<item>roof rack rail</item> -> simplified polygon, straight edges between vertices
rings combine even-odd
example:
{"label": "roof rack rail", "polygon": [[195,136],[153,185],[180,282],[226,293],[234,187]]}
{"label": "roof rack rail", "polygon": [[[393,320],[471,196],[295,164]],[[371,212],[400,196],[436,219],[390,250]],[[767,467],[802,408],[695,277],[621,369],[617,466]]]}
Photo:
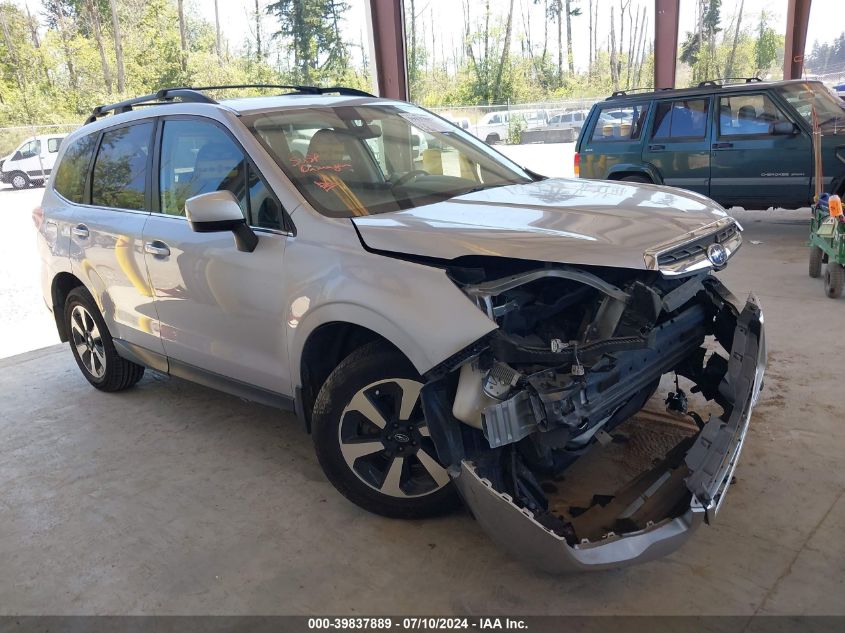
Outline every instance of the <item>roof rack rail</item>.
{"label": "roof rack rail", "polygon": [[743,83],[747,84],[760,82],[764,81],[755,75],[754,77],[730,77],[710,79],[699,82],[698,87],[721,87],[727,85],[739,84]]}
{"label": "roof rack rail", "polygon": [[667,90],[671,90],[674,88],[658,88],[656,89],[652,87],[643,87],[639,88],[631,88],[623,90],[618,90],[613,92],[609,98],[613,98],[618,97],[627,96],[632,93],[639,92],[655,92]]}
{"label": "roof rack rail", "polygon": [[371,94],[354,88],[340,86],[324,87],[301,85],[259,84],[239,84],[235,85],[205,86],[189,88],[190,90],[199,91],[228,90],[228,89],[263,88],[284,89],[303,94],[321,95],[328,94],[337,94],[345,96],[375,97]]}
{"label": "roof rack rail", "polygon": [[85,124],[91,123],[111,112],[119,114],[131,111],[134,106],[164,105],[178,99],[181,103],[202,103],[217,104],[216,100],[204,94],[202,94],[206,91],[252,88],[266,88],[290,90],[294,93],[315,95],[332,94],[338,94],[344,96],[375,97],[371,94],[357,89],[339,86],[327,87],[296,85],[254,84],[241,84],[213,86],[166,88],[150,94],[125,100],[111,104],[107,104],[96,106],[89,117],[85,120]]}

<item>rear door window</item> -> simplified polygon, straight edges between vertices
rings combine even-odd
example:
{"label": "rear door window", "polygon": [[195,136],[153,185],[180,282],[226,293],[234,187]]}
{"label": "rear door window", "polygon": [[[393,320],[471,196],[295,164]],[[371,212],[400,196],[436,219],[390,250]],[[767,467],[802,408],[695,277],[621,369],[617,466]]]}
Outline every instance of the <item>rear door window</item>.
{"label": "rear door window", "polygon": [[145,200],[147,169],[151,136],[153,126],[152,122],[145,122],[106,131],[103,135],[94,164],[92,180],[92,205],[131,210],[141,210],[145,208]]}
{"label": "rear door window", "polygon": [[685,99],[658,103],[655,114],[653,129],[653,138],[666,140],[679,139],[689,140],[696,139],[703,139],[707,132],[707,116],[709,99]]}
{"label": "rear door window", "polygon": [[53,138],[49,138],[47,143],[48,153],[54,153],[58,152],[62,139],[61,137],[55,137]]}
{"label": "rear door window", "polygon": [[768,136],[770,132],[770,126],[774,123],[788,120],[782,112],[766,94],[756,94],[738,95],[719,98],[719,137],[746,136]]}
{"label": "rear door window", "polygon": [[591,138],[592,142],[625,141],[635,140],[640,138],[648,109],[648,104],[637,104],[624,106],[606,106],[600,109],[598,117]]}
{"label": "rear door window", "polygon": [[96,133],[80,137],[73,141],[66,151],[58,167],[53,180],[53,187],[60,195],[71,202],[82,203],[89,164],[93,153],[97,137]]}

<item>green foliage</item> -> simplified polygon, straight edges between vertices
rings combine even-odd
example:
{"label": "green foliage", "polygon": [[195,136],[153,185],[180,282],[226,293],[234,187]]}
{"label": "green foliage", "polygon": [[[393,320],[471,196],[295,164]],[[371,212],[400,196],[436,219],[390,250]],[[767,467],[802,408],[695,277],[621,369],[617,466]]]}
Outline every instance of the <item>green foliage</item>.
{"label": "green foliage", "polygon": [[[14,0],[0,0],[0,53],[0,127],[28,124],[77,123],[96,105],[175,86],[257,83],[290,83],[341,84],[368,90],[372,88],[368,70],[354,67],[349,60],[348,46],[341,37],[340,26],[347,3],[339,0],[297,0],[309,13],[310,32],[300,45],[310,55],[298,66],[287,63],[298,44],[284,35],[291,22],[289,16],[277,16],[280,21],[279,35],[274,39],[275,49],[260,59],[253,53],[255,42],[246,42],[230,53],[227,45],[218,55],[215,25],[186,9],[187,69],[183,70],[178,14],[175,0],[116,0],[123,52],[126,85],[123,94],[117,94],[115,42],[109,0],[43,0],[41,8],[30,17]],[[90,7],[94,10],[100,27],[103,54],[111,74],[112,92],[108,89]],[[12,131],[1,141],[3,146],[18,139]],[[287,4],[279,1],[268,8]]]}
{"label": "green foliage", "polygon": [[512,114],[509,119],[507,142],[511,144],[519,144],[521,139],[521,134],[527,127],[526,123],[521,115],[514,115]]}
{"label": "green foliage", "polygon": [[757,74],[763,73],[767,71],[777,59],[779,50],[782,51],[784,45],[782,36],[778,35],[776,31],[768,25],[769,19],[769,14],[764,10],[760,15],[758,30],[758,35],[755,45],[755,56],[756,70]]}
{"label": "green foliage", "polygon": [[348,66],[348,49],[341,36],[339,25],[343,14],[350,6],[342,0],[278,0],[267,6],[267,12],[277,18],[280,27],[273,36],[289,39],[292,43],[292,50],[294,57],[295,79],[311,84],[322,75],[341,71]]}

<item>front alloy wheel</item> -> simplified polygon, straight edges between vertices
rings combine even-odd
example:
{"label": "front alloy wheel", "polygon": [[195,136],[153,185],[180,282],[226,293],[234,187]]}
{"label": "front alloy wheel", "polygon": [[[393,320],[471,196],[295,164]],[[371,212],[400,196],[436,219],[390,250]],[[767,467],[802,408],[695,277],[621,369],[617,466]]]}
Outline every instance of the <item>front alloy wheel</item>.
{"label": "front alloy wheel", "polygon": [[418,497],[433,493],[447,485],[450,480],[446,470],[438,461],[421,409],[419,395],[423,383],[409,379],[386,379],[369,385],[358,391],[342,413],[338,433],[341,452],[347,465],[361,481],[382,494],[397,498]]}
{"label": "front alloy wheel", "polygon": [[410,363],[399,352],[374,342],[356,350],[333,371],[317,395],[312,418],[313,438],[319,461],[331,483],[347,498],[369,511],[391,517],[414,518],[432,516],[452,509],[458,504],[458,498],[445,467],[440,463],[424,417],[420,396],[423,382]]}

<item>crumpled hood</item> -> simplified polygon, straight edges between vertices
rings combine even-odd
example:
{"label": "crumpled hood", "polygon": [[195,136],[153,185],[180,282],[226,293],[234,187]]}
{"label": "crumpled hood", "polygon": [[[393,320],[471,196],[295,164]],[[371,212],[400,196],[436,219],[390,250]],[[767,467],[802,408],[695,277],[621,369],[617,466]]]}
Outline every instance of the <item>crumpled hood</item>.
{"label": "crumpled hood", "polygon": [[681,240],[691,231],[713,223],[727,215],[720,205],[702,195],[662,186],[611,181],[595,181],[576,179],[551,179],[533,183],[500,187],[465,195],[422,207],[352,219],[365,245],[370,249],[446,259],[469,255],[484,255],[550,262],[645,269],[644,250],[669,241]]}

